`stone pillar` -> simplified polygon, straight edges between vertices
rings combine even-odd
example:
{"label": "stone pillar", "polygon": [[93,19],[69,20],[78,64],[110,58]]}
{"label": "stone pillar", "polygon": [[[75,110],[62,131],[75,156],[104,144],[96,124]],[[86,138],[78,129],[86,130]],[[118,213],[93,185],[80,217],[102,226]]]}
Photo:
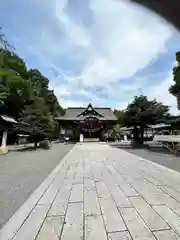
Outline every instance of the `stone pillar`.
{"label": "stone pillar", "polygon": [[6,143],[7,145],[7,139],[8,131],[6,130],[3,132],[1,145],[0,150],[0,154],[4,154],[8,152],[8,149]]}
{"label": "stone pillar", "polygon": [[128,141],[127,136],[128,135],[124,135],[124,141],[127,142]]}

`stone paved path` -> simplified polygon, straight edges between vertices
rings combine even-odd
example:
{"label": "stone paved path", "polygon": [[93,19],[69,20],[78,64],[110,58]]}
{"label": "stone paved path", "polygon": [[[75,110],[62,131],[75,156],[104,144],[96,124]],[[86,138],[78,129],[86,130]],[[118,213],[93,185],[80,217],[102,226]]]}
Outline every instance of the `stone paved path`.
{"label": "stone paved path", "polygon": [[104,144],[92,143],[87,143],[82,145],[78,144],[68,153],[60,164],[33,194],[30,198],[10,220],[0,232],[0,240],[56,240],[60,239],[65,240],[121,240],[180,240],[180,174],[169,169],[123,151]]}

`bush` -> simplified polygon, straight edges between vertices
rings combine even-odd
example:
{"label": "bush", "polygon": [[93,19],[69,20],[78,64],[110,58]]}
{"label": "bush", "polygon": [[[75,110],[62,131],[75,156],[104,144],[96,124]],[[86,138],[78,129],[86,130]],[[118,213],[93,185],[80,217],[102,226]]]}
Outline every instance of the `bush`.
{"label": "bush", "polygon": [[50,149],[51,145],[49,141],[50,140],[44,140],[39,143],[39,147],[43,149]]}

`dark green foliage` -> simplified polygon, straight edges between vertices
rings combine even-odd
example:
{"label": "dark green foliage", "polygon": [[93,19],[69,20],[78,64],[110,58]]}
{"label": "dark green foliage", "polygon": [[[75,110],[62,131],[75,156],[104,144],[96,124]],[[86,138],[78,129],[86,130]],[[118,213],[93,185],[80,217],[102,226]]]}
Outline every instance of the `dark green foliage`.
{"label": "dark green foliage", "polygon": [[[53,91],[48,88],[49,81],[40,71],[36,69],[32,69],[28,70],[25,63],[17,54],[10,50],[9,46],[4,39],[4,37],[0,30],[0,114],[5,114],[13,117],[16,119],[29,124],[28,131],[30,135],[31,140],[35,142],[35,145],[46,137],[47,138],[53,138],[57,136],[57,132],[58,126],[57,122],[55,121],[55,117],[59,116],[64,114],[64,110],[59,104],[57,99]],[[22,127],[18,126],[20,131]]]}
{"label": "dark green foliage", "polygon": [[176,55],[177,66],[173,68],[173,78],[174,84],[169,88],[169,92],[177,98],[178,108],[179,110],[180,108],[180,52],[177,52]]}
{"label": "dark green foliage", "polygon": [[139,96],[135,96],[133,101],[129,104],[128,105],[126,110],[124,111],[119,111],[119,123],[123,126],[132,127],[134,128],[133,133],[134,139],[139,140],[141,144],[142,143],[143,143],[144,130],[148,124],[155,124],[157,120],[165,117],[169,115],[169,107],[155,100],[150,100],[145,96],[141,95]]}

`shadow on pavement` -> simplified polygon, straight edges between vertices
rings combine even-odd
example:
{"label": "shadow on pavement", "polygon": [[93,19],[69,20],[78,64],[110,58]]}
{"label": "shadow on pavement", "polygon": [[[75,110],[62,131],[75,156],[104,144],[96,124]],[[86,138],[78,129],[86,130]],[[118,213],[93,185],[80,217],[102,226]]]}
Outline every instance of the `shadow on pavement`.
{"label": "shadow on pavement", "polygon": [[27,146],[29,147],[24,147],[20,148],[16,147],[18,148],[9,149],[9,152],[22,152],[31,151],[35,151],[39,149],[40,148],[35,148],[31,146]]}
{"label": "shadow on pavement", "polygon": [[162,146],[152,146],[145,144],[144,146],[137,148],[132,147],[129,143],[129,145],[114,144],[110,144],[111,147],[119,148],[120,149],[129,151],[127,150],[143,150],[147,152],[152,153],[165,154],[171,156],[176,156],[180,157],[180,152],[179,152],[175,154],[172,153],[167,149]]}

